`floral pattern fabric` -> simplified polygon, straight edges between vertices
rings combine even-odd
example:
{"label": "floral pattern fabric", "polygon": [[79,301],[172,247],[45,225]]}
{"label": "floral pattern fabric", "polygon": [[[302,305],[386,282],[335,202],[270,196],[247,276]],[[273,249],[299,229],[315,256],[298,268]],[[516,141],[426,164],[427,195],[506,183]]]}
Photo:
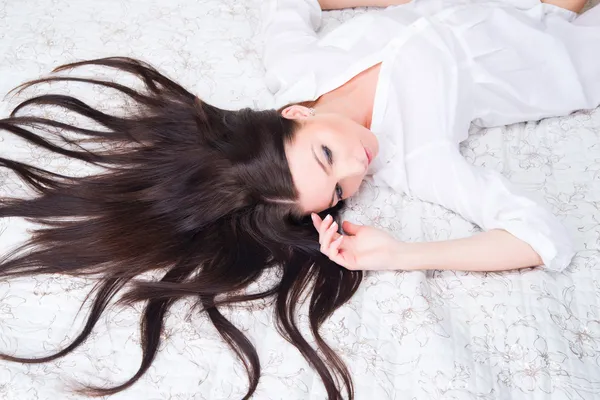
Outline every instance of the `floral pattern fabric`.
{"label": "floral pattern fabric", "polygon": [[[578,252],[570,268],[559,274],[533,269],[502,273],[426,272],[370,272],[355,297],[323,325],[323,334],[350,367],[358,399],[490,399],[600,399],[600,110],[587,110],[564,117],[472,132],[461,151],[471,163],[499,170],[523,189],[536,194],[562,219],[572,235]],[[49,73],[53,67],[70,61],[114,55],[125,55],[145,59],[210,103],[226,108],[271,107],[272,99],[262,79],[259,0],[112,0],[96,1],[38,0],[0,0],[0,91],[3,95],[19,83]],[[189,303],[177,303],[168,317],[163,346],[152,368],[134,387],[110,399],[187,400],[240,399],[248,383],[243,369],[204,315],[188,314]],[[10,400],[81,399],[71,389],[75,382],[98,384],[122,382],[134,373],[140,360],[138,323],[139,307],[110,309],[87,342],[69,356],[48,364],[28,365],[0,362],[0,398]],[[86,313],[77,309],[94,282],[57,276],[0,280],[0,350],[28,357],[55,352],[76,335]],[[262,363],[262,377],[254,399],[325,399],[321,381],[298,352],[275,332],[271,306],[261,303],[250,310],[240,307],[224,309],[224,313],[247,333],[256,346]],[[440,240],[470,235],[478,229],[448,210],[376,186],[366,180],[359,195],[350,202],[345,218],[387,229],[403,241]],[[0,154],[57,171],[79,174],[88,171],[78,163],[35,149],[2,133],[0,137]],[[27,237],[28,222],[13,218],[0,220],[0,252],[4,253]],[[119,97],[107,90],[56,85],[52,87],[89,99],[101,108],[118,111]],[[23,185],[5,170],[0,170],[1,195],[22,193]],[[324,32],[366,9],[358,9],[326,13]],[[18,100],[8,97],[0,105],[4,117]],[[256,286],[266,286],[274,277],[266,276]],[[306,313],[300,315],[300,325],[307,326]],[[26,93],[30,95],[49,88],[42,87]]]}

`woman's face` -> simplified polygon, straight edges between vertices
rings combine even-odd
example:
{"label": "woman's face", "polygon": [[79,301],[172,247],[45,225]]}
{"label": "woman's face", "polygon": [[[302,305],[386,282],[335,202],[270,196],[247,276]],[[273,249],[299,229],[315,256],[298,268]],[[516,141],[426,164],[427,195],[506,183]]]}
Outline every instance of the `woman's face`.
{"label": "woman's face", "polygon": [[322,211],[335,205],[339,201],[355,194],[366,174],[371,160],[377,156],[379,148],[376,137],[370,130],[348,118],[337,114],[319,114],[312,117],[308,108],[295,105],[285,109],[281,114],[286,118],[298,120],[302,125],[292,142],[286,145],[286,154],[295,186],[299,194],[300,207],[307,213]]}

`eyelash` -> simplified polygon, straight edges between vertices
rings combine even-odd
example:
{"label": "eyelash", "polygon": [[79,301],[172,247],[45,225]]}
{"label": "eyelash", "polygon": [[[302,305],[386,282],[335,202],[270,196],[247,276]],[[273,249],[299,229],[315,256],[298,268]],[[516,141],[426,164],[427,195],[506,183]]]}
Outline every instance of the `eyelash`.
{"label": "eyelash", "polygon": [[[333,156],[331,150],[326,146],[322,146],[323,151],[326,157],[329,164],[330,165],[334,164],[333,163]],[[339,200],[342,200],[343,196],[343,191],[340,185],[336,183],[335,191],[337,196]]]}

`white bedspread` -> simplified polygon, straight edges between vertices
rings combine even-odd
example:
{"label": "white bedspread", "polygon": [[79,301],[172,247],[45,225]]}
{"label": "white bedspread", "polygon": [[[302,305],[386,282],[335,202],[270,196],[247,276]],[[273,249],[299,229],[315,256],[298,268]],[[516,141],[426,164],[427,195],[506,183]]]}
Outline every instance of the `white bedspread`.
{"label": "white bedspread", "polygon": [[[570,268],[560,275],[533,268],[509,273],[395,272],[369,274],[356,296],[323,326],[324,336],[345,359],[353,374],[357,399],[594,399],[600,396],[600,109],[559,118],[474,133],[463,148],[464,155],[475,164],[500,170],[525,189],[536,193],[565,221],[579,251]],[[0,94],[24,81],[35,78],[68,61],[114,55],[127,55],[147,60],[206,100],[227,108],[268,107],[272,100],[263,84],[259,42],[253,35],[259,20],[259,0],[78,0],[0,0]],[[151,370],[132,388],[111,398],[116,399],[167,400],[240,399],[247,385],[244,371],[203,315],[187,318],[187,304],[179,303],[170,315],[163,346]],[[138,309],[112,309],[98,326],[92,338],[70,356],[42,366],[0,362],[0,400],[79,399],[67,386],[74,382],[121,382],[136,371],[139,358]],[[81,325],[82,316],[72,321],[91,283],[80,280],[42,276],[16,280],[0,280],[0,349],[26,356],[47,354],[67,343]],[[318,378],[298,352],[274,331],[270,307],[255,310],[233,309],[226,312],[236,324],[245,330],[257,347],[264,370],[255,399],[325,399],[325,392]],[[352,220],[385,227],[404,240],[438,240],[469,235],[475,227],[444,209],[374,187],[367,182],[346,215]],[[48,157],[3,135],[0,139],[1,154],[60,169],[74,168],[61,157]],[[26,237],[24,221],[5,219],[0,220],[0,252]],[[325,30],[364,10],[329,13]],[[19,186],[4,170],[0,171],[1,193],[13,193]],[[1,116],[6,116],[14,102],[1,102]],[[98,89],[87,94],[103,95]]]}

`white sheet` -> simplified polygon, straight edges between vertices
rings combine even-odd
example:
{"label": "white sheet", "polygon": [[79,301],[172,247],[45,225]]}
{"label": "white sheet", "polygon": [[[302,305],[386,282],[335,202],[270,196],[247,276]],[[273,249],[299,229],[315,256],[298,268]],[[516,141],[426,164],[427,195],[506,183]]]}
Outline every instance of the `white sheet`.
{"label": "white sheet", "polygon": [[[559,275],[538,270],[485,274],[444,272],[370,273],[355,297],[325,324],[323,334],[348,363],[354,378],[357,399],[592,399],[600,395],[600,148],[600,109],[570,116],[474,133],[462,150],[471,162],[503,171],[512,181],[544,198],[567,225],[579,251],[570,269]],[[26,0],[0,2],[0,94],[21,82],[49,72],[56,65],[73,60],[113,55],[128,55],[146,59],[202,97],[222,107],[269,106],[272,100],[261,79],[260,44],[253,36],[261,0],[174,0],[108,0],[102,1]],[[243,370],[203,316],[186,319],[187,304],[177,304],[169,318],[165,344],[152,368],[137,385],[111,399],[239,399],[247,387]],[[0,364],[0,399],[80,399],[66,386],[74,380],[96,383],[122,381],[135,371],[139,358],[138,309],[113,309],[99,325],[92,339],[67,358],[45,365]],[[0,350],[35,355],[51,352],[72,337],[82,321],[72,321],[90,286],[89,282],[58,277],[40,277],[0,282]],[[227,311],[235,323],[246,330],[259,351],[264,372],[255,399],[322,399],[326,396],[319,379],[295,349],[277,335],[272,325],[271,308],[250,311],[239,309]],[[351,203],[347,218],[388,228],[402,240],[435,240],[469,235],[474,226],[439,207],[372,187],[367,181],[360,196]],[[74,165],[57,156],[52,158],[16,143],[3,134],[0,138],[2,154],[58,169],[74,169]],[[26,237],[24,221],[0,219],[0,252]],[[329,13],[325,30],[362,10]],[[2,193],[14,193],[19,187],[3,170],[0,174]],[[4,101],[0,110],[5,117],[13,103]],[[107,93],[87,91],[86,95],[101,98]]]}

